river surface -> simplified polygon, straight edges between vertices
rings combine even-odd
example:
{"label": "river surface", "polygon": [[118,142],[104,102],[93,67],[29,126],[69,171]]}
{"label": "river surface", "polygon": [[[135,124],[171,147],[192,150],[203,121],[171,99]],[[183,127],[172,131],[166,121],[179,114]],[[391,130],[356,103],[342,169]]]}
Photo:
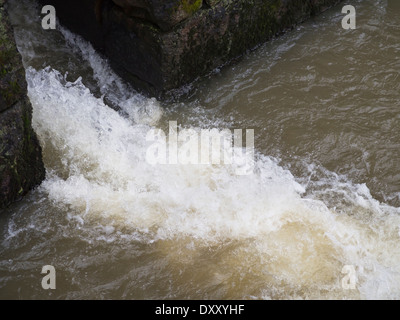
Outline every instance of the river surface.
{"label": "river surface", "polygon": [[[33,110],[33,125],[43,147],[47,177],[41,186],[24,199],[0,213],[0,299],[400,299],[400,0],[368,0],[350,1],[357,11],[357,30],[344,30],[341,26],[342,15],[340,5],[248,53],[237,64],[215,70],[210,76],[188,86],[175,101],[158,101],[139,94],[113,73],[108,64],[89,44],[60,26],[55,30],[43,31],[40,10],[30,1],[9,0],[9,7],[19,49],[23,57]],[[170,121],[176,121],[180,129],[254,130],[255,151],[251,174],[237,175],[234,164],[195,165],[179,164],[150,164],[146,155],[149,149],[148,132],[156,128],[168,133]],[[41,285],[44,265],[53,265],[56,271],[56,290],[44,290]]]}

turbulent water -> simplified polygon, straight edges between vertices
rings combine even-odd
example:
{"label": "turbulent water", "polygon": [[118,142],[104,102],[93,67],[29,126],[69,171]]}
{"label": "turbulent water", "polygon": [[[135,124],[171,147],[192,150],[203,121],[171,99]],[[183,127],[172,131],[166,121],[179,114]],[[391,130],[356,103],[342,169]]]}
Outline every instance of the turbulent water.
{"label": "turbulent water", "polygon": [[[0,213],[0,298],[9,299],[400,299],[400,2],[396,0],[377,0],[351,1],[357,12],[357,30],[343,30],[341,5],[245,55],[238,64],[215,71],[208,78],[189,85],[176,102],[162,102],[142,96],[113,73],[108,64],[88,43],[60,26],[57,31],[42,31],[40,11],[32,2],[12,0],[9,5],[19,48],[23,57],[33,111],[33,124],[43,146],[47,177],[40,187],[23,200]],[[255,129],[255,155],[253,173],[248,175],[235,175],[235,165],[189,165],[177,164],[151,165],[145,157],[150,143],[145,139],[151,129],[168,130],[169,121],[176,121],[181,128],[208,129]],[[46,265],[54,266],[57,273],[57,290],[43,290],[41,269]]]}

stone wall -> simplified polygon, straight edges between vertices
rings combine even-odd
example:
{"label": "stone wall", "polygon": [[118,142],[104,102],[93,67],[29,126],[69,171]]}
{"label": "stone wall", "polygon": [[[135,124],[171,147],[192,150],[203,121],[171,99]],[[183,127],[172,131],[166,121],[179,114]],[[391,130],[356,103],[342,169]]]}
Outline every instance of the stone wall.
{"label": "stone wall", "polygon": [[160,94],[183,85],[209,72],[215,68],[241,55],[246,51],[318,13],[340,2],[340,0],[68,0],[41,0],[46,4],[53,4],[56,8],[61,22],[90,41],[109,58],[116,71],[126,79],[145,88],[152,93]]}
{"label": "stone wall", "polygon": [[16,48],[13,32],[4,7],[4,0],[0,0],[0,208],[3,208],[22,197],[30,190],[41,182],[45,176],[45,171],[42,160],[41,149],[37,138],[31,126],[32,112],[32,107],[27,96],[27,86],[25,78],[25,71],[23,67],[21,57]]}

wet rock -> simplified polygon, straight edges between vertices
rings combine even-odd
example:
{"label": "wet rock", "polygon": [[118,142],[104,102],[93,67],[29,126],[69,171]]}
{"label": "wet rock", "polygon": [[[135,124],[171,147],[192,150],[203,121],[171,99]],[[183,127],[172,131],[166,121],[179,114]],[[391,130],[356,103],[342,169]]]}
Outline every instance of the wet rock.
{"label": "wet rock", "polygon": [[215,5],[221,1],[222,0],[205,0],[206,4],[210,6],[210,7],[214,7]]}
{"label": "wet rock", "polygon": [[[97,21],[96,36],[89,35],[84,25],[79,28],[72,28],[73,31],[83,35],[108,57],[115,70],[128,81],[150,93],[158,96],[186,84],[241,55],[247,51],[316,14],[340,2],[342,0],[204,0],[200,1],[190,0],[92,0],[92,9],[81,9],[79,14],[90,20],[96,11]],[[64,14],[65,0],[42,0],[44,4],[54,4],[60,13],[61,21],[68,27],[74,26],[76,18],[72,15],[68,16]],[[81,0],[69,0],[68,7],[78,6]]]}
{"label": "wet rock", "polygon": [[132,82],[139,79],[153,87],[155,92],[165,92],[183,85],[192,81],[197,77],[206,74],[215,68],[239,56],[248,50],[320,12],[339,1],[337,0],[315,0],[311,1],[289,0],[260,0],[232,1],[226,0],[212,1],[208,0],[209,7],[198,11],[166,33],[143,20],[128,17],[118,6],[110,7],[104,15],[105,52],[119,72]]}
{"label": "wet rock", "polygon": [[141,18],[151,22],[160,28],[165,31],[169,30],[179,23],[192,15],[201,8],[203,4],[203,0],[112,0],[115,4],[123,9],[126,15],[136,18]]}
{"label": "wet rock", "polygon": [[40,183],[45,178],[45,171],[42,160],[41,149],[36,135],[33,130],[31,125],[32,113],[32,107],[27,96],[27,86],[25,78],[25,71],[23,67],[21,57],[16,48],[12,29],[6,12],[4,6],[5,0],[0,0],[0,208],[3,208],[27,194],[27,192]]}

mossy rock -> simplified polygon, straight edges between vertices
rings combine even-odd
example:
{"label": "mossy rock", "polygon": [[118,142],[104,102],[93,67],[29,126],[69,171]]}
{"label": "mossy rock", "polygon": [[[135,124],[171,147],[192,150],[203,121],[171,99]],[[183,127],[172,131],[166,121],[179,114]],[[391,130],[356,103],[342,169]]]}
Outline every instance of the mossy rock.
{"label": "mossy rock", "polygon": [[192,15],[193,14],[201,8],[203,1],[201,0],[181,0],[181,4],[182,8],[188,15]]}
{"label": "mossy rock", "polygon": [[205,0],[206,3],[211,7],[213,7],[221,1],[222,0]]}
{"label": "mossy rock", "polygon": [[14,41],[13,32],[9,23],[4,7],[4,0],[0,0],[0,112],[5,110],[10,107],[23,97],[25,93],[23,89],[25,78],[25,72],[20,60],[21,60]]}
{"label": "mossy rock", "polygon": [[[137,88],[157,97],[163,97],[168,91],[176,89],[200,77],[208,74],[215,68],[238,60],[241,55],[274,37],[292,29],[297,24],[335,4],[342,0],[113,0],[108,2],[110,6],[104,7],[101,34],[102,44],[101,49],[108,57],[115,70],[123,77]],[[77,29],[72,28],[76,19],[72,14],[63,14],[64,6],[80,5],[82,0],[71,0],[67,2],[63,0],[38,0],[45,4],[54,4],[58,9],[59,17],[66,26],[83,35],[87,34],[82,26]],[[89,10],[81,15],[90,17],[91,11]],[[86,37],[90,42],[95,43],[93,37]]]}
{"label": "mossy rock", "polygon": [[4,0],[0,0],[0,208],[4,208],[20,198],[44,179],[45,175],[45,171],[42,159],[41,149],[36,135],[31,126],[32,112],[32,107],[27,96],[27,86],[25,78],[25,71],[23,67],[21,57],[16,47],[12,28],[6,11],[4,5]]}
{"label": "mossy rock", "polygon": [[[152,23],[160,29],[164,31],[170,30],[202,8],[203,4],[203,0],[112,0],[115,4],[123,10],[126,15],[144,20]],[[55,2],[62,0],[49,0]]]}

